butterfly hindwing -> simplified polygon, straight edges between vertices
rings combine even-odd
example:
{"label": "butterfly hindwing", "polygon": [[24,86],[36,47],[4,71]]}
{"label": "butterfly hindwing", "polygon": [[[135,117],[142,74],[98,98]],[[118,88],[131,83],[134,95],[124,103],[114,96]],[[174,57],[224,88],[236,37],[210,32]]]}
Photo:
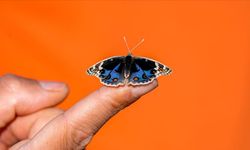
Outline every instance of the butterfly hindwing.
{"label": "butterfly hindwing", "polygon": [[94,75],[98,77],[103,84],[110,86],[116,86],[124,84],[124,78],[122,74],[124,66],[123,61],[124,57],[116,56],[117,57],[112,57],[104,60],[94,65],[87,70],[87,73],[90,75]]}
{"label": "butterfly hindwing", "polygon": [[144,84],[148,83],[153,79],[151,78],[146,74],[145,70],[142,69],[138,64],[134,63],[131,64],[130,76],[128,80],[129,84],[136,85]]}
{"label": "butterfly hindwing", "polygon": [[134,57],[134,60],[132,64],[131,65],[129,81],[129,84],[136,85],[140,85],[147,84],[151,82],[156,78],[161,75],[166,75],[170,73],[171,71],[171,69],[160,63],[151,59],[142,57]]}

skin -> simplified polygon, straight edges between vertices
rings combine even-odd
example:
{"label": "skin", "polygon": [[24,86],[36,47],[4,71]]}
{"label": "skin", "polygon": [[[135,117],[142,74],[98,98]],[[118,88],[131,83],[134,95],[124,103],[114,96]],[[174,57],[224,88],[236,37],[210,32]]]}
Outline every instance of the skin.
{"label": "skin", "polygon": [[63,101],[68,94],[69,90],[66,84],[59,82],[51,82],[39,81],[9,74],[0,77],[0,149],[3,150],[45,150],[81,150],[85,148],[99,129],[114,115],[137,100],[145,94],[151,91],[157,87],[157,80],[148,85],[131,87],[133,86],[126,86],[115,88],[104,86],[88,95],[66,111],[60,110],[54,106]]}

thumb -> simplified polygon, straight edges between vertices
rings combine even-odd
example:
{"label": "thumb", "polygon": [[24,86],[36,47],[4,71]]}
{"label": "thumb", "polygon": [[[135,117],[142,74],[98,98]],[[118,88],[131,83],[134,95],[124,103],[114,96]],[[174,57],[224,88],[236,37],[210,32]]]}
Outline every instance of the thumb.
{"label": "thumb", "polygon": [[103,124],[115,114],[138,99],[143,95],[149,92],[157,87],[157,81],[155,81],[149,85],[137,86],[135,87],[131,86],[127,86],[115,88],[107,87],[103,87],[96,91],[91,94],[84,99],[79,102],[67,111],[62,115],[58,117],[48,124],[30,141],[25,143],[22,147],[24,149],[35,149],[39,150],[49,145],[46,149],[51,150],[59,149],[63,150],[70,149],[81,149],[85,148],[90,141],[94,134],[101,128]]}

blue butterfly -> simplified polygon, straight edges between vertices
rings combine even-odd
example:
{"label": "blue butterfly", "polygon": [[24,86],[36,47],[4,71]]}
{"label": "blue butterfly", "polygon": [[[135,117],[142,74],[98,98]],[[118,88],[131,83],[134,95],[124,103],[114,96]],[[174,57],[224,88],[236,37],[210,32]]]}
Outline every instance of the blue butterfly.
{"label": "blue butterfly", "polygon": [[[102,83],[107,86],[116,86],[128,84],[129,85],[143,85],[151,83],[152,81],[161,75],[166,75],[170,74],[172,70],[168,67],[159,62],[155,61],[155,60],[143,57],[135,57],[129,52],[130,53],[126,56],[116,56],[108,58],[99,62],[92,66],[87,70],[87,74],[89,75],[93,75],[99,78],[101,83]],[[127,45],[125,38],[124,39]]]}

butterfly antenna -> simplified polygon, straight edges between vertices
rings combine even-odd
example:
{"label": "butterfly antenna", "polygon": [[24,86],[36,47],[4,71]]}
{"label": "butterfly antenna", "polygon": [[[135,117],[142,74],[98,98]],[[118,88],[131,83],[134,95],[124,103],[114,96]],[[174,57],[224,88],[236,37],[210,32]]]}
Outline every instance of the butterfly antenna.
{"label": "butterfly antenna", "polygon": [[132,50],[134,50],[135,49],[139,46],[144,42],[144,38],[143,37],[139,43],[138,43],[131,49],[129,48],[125,35],[123,38],[125,42],[127,48],[129,52],[129,54],[132,54]]}
{"label": "butterfly antenna", "polygon": [[140,42],[135,45],[130,51],[132,51],[142,44],[144,42],[144,38],[142,38]]}
{"label": "butterfly antenna", "polygon": [[126,46],[129,53],[130,55],[131,53],[131,51],[129,47],[125,36],[123,36],[124,41]]}

